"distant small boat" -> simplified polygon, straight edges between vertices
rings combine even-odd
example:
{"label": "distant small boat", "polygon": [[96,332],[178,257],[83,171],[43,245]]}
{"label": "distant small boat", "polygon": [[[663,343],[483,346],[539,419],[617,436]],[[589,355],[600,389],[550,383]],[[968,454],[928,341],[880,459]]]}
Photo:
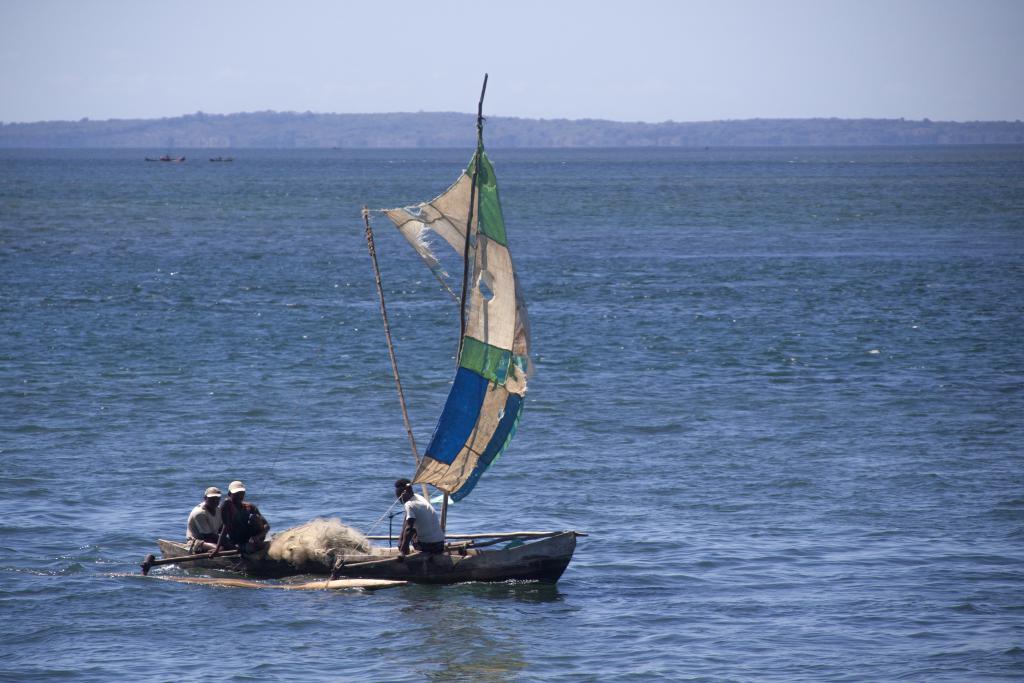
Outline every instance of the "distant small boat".
{"label": "distant small boat", "polygon": [[163,162],[174,162],[178,163],[187,161],[185,156],[178,156],[174,157],[165,154],[158,158],[145,157],[145,161],[152,162],[158,161]]}
{"label": "distant small boat", "polygon": [[208,158],[210,162],[232,162],[234,161],[233,157],[223,157],[219,156],[217,157]]}

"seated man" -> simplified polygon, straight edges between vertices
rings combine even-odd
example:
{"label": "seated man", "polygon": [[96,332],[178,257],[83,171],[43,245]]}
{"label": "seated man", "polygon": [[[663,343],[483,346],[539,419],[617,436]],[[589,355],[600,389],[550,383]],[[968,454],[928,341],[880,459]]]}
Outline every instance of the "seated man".
{"label": "seated man", "polygon": [[187,524],[186,539],[190,547],[190,552],[195,553],[209,552],[215,549],[223,525],[218,507],[221,497],[221,491],[216,487],[210,487],[205,490],[204,500],[194,507],[188,518]]}
{"label": "seated man", "polygon": [[404,503],[405,518],[399,542],[400,557],[407,556],[410,544],[418,551],[429,553],[444,553],[444,535],[436,512],[428,500],[415,493],[409,479],[401,478],[395,482],[395,495]]}
{"label": "seated man", "polygon": [[229,486],[229,497],[221,503],[220,512],[223,525],[213,554],[224,548],[238,548],[242,554],[255,552],[263,548],[265,538],[270,528],[269,524],[262,516],[256,505],[244,501],[246,490],[243,482],[235,480]]}

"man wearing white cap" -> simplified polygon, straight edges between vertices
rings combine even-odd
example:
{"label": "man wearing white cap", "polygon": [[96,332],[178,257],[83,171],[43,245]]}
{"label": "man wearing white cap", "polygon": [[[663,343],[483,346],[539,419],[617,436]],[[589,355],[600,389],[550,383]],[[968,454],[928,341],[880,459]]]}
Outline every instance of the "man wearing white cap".
{"label": "man wearing white cap", "polygon": [[228,487],[229,497],[221,503],[220,514],[223,525],[219,535],[214,553],[218,552],[221,548],[237,547],[243,554],[258,551],[263,547],[265,537],[271,527],[263,517],[255,504],[244,501],[246,490],[244,483],[237,480],[231,482]]}
{"label": "man wearing white cap", "polygon": [[221,497],[221,491],[216,487],[210,487],[206,489],[203,501],[195,506],[188,517],[186,539],[193,553],[208,552],[215,549],[223,525],[220,511],[218,507]]}

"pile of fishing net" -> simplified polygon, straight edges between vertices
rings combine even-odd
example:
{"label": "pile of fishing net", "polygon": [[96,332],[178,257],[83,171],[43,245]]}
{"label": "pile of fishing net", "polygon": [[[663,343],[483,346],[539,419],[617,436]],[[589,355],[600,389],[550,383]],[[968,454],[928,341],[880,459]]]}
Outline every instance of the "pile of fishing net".
{"label": "pile of fishing net", "polygon": [[306,523],[283,531],[274,535],[267,552],[271,559],[286,561],[298,566],[311,562],[319,563],[328,568],[333,567],[336,559],[348,555],[369,555],[379,552],[362,533],[344,524],[337,518],[317,518]]}

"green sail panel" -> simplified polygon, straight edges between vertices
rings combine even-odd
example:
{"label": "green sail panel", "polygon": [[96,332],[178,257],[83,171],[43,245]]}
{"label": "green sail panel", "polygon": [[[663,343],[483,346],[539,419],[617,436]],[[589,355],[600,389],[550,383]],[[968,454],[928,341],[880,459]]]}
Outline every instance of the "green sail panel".
{"label": "green sail panel", "polygon": [[487,379],[497,384],[504,385],[512,362],[512,353],[510,349],[501,349],[468,336],[463,339],[463,346],[460,358],[460,366],[472,370]]}
{"label": "green sail panel", "polygon": [[[500,204],[497,183],[493,168],[486,154],[481,151],[477,184],[479,196],[479,231],[501,245],[507,246],[507,240],[504,222]],[[476,159],[466,172],[471,176]]]}

